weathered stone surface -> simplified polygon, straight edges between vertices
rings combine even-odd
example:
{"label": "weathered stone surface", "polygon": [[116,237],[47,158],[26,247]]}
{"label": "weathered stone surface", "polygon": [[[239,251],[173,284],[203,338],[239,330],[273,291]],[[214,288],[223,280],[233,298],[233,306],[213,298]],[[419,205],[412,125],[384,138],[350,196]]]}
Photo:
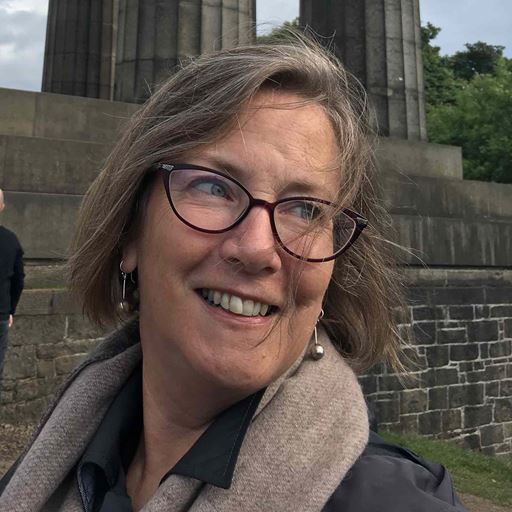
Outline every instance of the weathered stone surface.
{"label": "weathered stone surface", "polygon": [[507,422],[512,420],[512,398],[501,398],[495,400],[494,418],[495,422]]}
{"label": "weathered stone surface", "polygon": [[449,406],[451,408],[457,408],[466,405],[471,405],[482,404],[484,400],[484,384],[480,383],[476,384],[455,385],[448,388]]}
{"label": "weathered stone surface", "polygon": [[428,364],[432,368],[440,367],[444,366],[448,364],[450,359],[449,346],[442,346],[436,345],[426,347],[426,355]]}
{"label": "weathered stone surface", "polygon": [[[31,316],[23,315],[17,316],[12,328],[9,333],[9,342],[11,346],[24,345],[31,345],[43,343],[51,343],[60,341],[63,337],[65,331],[66,319],[64,315],[55,314],[57,315]],[[20,310],[23,311],[33,306],[29,290],[23,294],[23,298],[20,304]],[[42,305],[42,309],[46,309],[46,298],[45,296]],[[25,302],[31,302],[30,306]]]}
{"label": "weathered stone surface", "polygon": [[481,406],[472,406],[464,407],[464,427],[466,428],[489,424],[492,420],[492,405],[483,405]]}
{"label": "weathered stone surface", "polygon": [[455,410],[444,410],[441,412],[442,424],[442,432],[452,432],[457,430],[462,427],[462,413],[460,409]]}
{"label": "weathered stone surface", "polygon": [[489,426],[484,426],[480,428],[480,432],[481,442],[482,446],[486,446],[494,444],[501,443],[504,439],[503,425],[487,425]]}
{"label": "weathered stone surface", "polygon": [[428,410],[444,409],[448,409],[448,387],[436,387],[428,390]]}
{"label": "weathered stone surface", "polygon": [[35,352],[34,346],[14,346],[8,348],[5,362],[4,373],[4,379],[23,379],[37,376],[36,375],[37,371]]}
{"label": "weathered stone surface", "polygon": [[419,434],[436,434],[442,431],[441,423],[441,411],[429,411],[419,416],[418,422],[419,426]]}
{"label": "weathered stone surface", "polygon": [[469,340],[478,342],[485,341],[490,341],[498,339],[498,324],[497,320],[481,320],[483,321],[468,322],[467,326],[468,336]]}
{"label": "weathered stone surface", "polygon": [[427,407],[427,390],[409,390],[403,391],[400,395],[400,414],[407,414],[421,412],[425,411]]}
{"label": "weathered stone surface", "polygon": [[55,367],[57,375],[61,375],[70,373],[79,363],[83,361],[85,354],[75,354],[73,355],[64,355],[60,356],[55,359]]}
{"label": "weathered stone surface", "polygon": [[479,346],[475,343],[470,344],[458,345],[450,345],[450,360],[455,361],[465,361],[477,359],[479,356]]}
{"label": "weathered stone surface", "polygon": [[383,400],[379,401],[375,404],[376,416],[378,422],[387,423],[398,423],[400,416],[400,405],[398,399],[392,400]]}
{"label": "weathered stone surface", "polygon": [[449,315],[450,319],[461,320],[472,320],[474,317],[474,307],[469,305],[467,306],[449,306]]}
{"label": "weathered stone surface", "polygon": [[420,345],[427,344],[431,344],[435,343],[436,339],[436,326],[435,322],[419,322],[413,324],[413,337],[415,343]]}
{"label": "weathered stone surface", "polygon": [[499,342],[489,344],[489,354],[491,358],[495,358],[508,356],[512,355],[512,344],[511,340],[507,340]]}

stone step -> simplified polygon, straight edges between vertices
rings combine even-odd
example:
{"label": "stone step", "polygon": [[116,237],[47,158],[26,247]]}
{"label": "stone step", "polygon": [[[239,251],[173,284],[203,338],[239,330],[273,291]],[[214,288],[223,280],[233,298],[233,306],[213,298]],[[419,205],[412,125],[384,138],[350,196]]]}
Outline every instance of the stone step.
{"label": "stone step", "polygon": [[139,107],[138,105],[83,97],[0,88],[0,134],[28,136],[106,143],[115,140],[120,127]]}
{"label": "stone step", "polygon": [[109,146],[95,142],[86,142],[11,135],[0,135],[0,187],[7,191],[47,193],[56,194],[84,194],[98,173],[109,150]]}
{"label": "stone step", "polygon": [[65,264],[46,264],[48,265],[35,264],[30,261],[25,261],[25,265],[24,269],[25,273],[25,290],[32,289],[37,289],[41,290],[46,289],[63,289],[66,285]]}

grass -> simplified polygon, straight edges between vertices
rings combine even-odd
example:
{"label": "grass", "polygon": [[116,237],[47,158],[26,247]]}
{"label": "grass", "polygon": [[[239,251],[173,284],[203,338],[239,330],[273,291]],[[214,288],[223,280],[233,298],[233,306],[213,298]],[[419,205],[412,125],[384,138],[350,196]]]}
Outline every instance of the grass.
{"label": "grass", "polygon": [[444,465],[450,472],[457,493],[469,494],[490,500],[494,503],[505,506],[512,505],[512,460],[498,459],[467,449],[461,448],[447,441],[433,440],[412,435],[403,435],[390,432],[379,433],[387,440],[406,447],[427,459]]}

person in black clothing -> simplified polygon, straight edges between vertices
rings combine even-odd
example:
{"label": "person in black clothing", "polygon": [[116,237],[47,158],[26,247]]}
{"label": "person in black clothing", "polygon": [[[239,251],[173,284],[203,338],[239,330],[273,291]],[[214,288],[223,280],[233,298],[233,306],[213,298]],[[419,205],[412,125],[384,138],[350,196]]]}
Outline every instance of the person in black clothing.
{"label": "person in black clothing", "polygon": [[[0,226],[0,384],[2,378],[5,353],[6,352],[8,331],[13,323],[13,318],[24,284],[23,251],[18,239],[13,232],[1,225]],[[5,205],[3,192],[0,188],[0,214],[5,209]]]}

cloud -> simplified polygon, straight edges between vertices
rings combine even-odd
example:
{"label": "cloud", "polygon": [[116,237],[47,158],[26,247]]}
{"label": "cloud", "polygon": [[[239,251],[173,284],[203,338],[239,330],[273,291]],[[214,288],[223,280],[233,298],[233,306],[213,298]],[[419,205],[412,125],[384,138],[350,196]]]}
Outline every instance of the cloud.
{"label": "cloud", "polygon": [[[2,87],[33,90],[40,90],[42,78],[42,71],[46,25],[46,12],[39,9],[30,11],[12,8],[17,2],[0,0],[0,78]],[[26,0],[22,2],[29,8],[30,1]]]}

